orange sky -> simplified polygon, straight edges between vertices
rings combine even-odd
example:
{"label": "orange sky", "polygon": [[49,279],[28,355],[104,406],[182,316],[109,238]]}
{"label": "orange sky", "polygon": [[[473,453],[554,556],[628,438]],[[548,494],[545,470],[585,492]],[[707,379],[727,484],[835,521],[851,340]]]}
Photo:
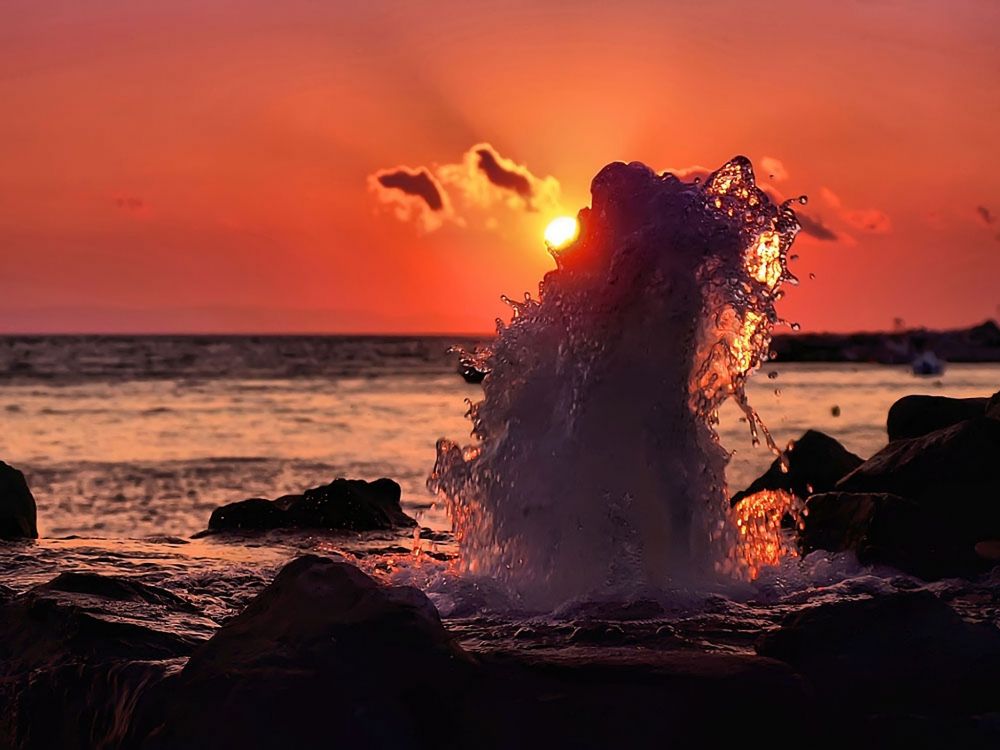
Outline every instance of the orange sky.
{"label": "orange sky", "polygon": [[[897,316],[914,325],[963,325],[997,315],[1000,298],[1000,154],[995,130],[1000,119],[1000,4],[986,0],[751,3],[725,0],[654,2],[354,3],[314,0],[36,2],[4,0],[0,16],[0,331],[484,331],[503,310],[498,294],[531,291],[551,264],[540,237],[549,218],[587,204],[590,177],[609,160],[642,160],[657,169],[718,165],[739,152],[755,160],[759,179],[787,195],[809,194],[805,213],[837,234],[836,242],[800,235],[793,269],[803,280],[780,311],[809,330],[890,327]],[[462,217],[429,231],[398,218],[369,190],[368,177],[381,168],[456,165],[468,148],[480,142],[560,185],[559,199],[530,212],[506,203],[456,205]]]}

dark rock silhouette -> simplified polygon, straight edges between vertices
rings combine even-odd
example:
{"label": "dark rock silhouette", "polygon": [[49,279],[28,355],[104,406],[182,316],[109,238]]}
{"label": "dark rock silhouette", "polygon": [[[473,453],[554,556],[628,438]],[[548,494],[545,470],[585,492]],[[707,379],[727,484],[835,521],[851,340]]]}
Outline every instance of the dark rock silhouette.
{"label": "dark rock silhouette", "polygon": [[992,544],[1000,538],[1000,473],[995,469],[1000,461],[1000,421],[981,416],[917,437],[894,441],[839,481],[834,492],[812,496],[807,503],[807,514],[799,542],[804,549],[855,550],[864,562],[884,562],[926,578],[975,575],[995,563]]}
{"label": "dark rock silhouette", "polygon": [[[780,707],[782,732],[886,743],[919,726],[922,742],[961,737],[980,742],[992,736],[974,718],[1000,707],[995,673],[1000,666],[1000,637],[991,625],[969,625],[930,593],[904,594],[816,607],[792,617],[757,643],[758,655],[698,651],[659,628],[636,649],[620,626],[584,621],[588,634],[555,647],[499,648],[472,653],[459,646],[425,595],[414,588],[383,585],[347,563],[308,555],[287,564],[250,605],[207,638],[176,634],[204,630],[205,622],[190,603],[163,589],[126,578],[65,574],[22,595],[0,590],[0,746],[21,750],[36,748],[174,749],[323,747],[409,748],[608,747],[689,746],[706,742],[723,710],[727,725],[751,728]],[[663,610],[648,603],[625,611],[626,620],[655,616]]]}
{"label": "dark rock silhouette", "polygon": [[742,491],[735,494],[730,501],[734,506],[744,498],[764,490],[786,490],[805,500],[810,494],[828,491],[843,477],[863,463],[863,459],[847,450],[835,439],[819,431],[809,429],[784,453],[787,464],[787,471],[782,469],[780,458],[774,460],[767,471]]}
{"label": "dark rock silhouette", "polygon": [[807,511],[799,538],[800,547],[804,554],[819,549],[831,551],[853,550],[863,564],[881,563],[892,566],[927,579],[935,579],[955,575],[974,576],[995,564],[977,549],[978,540],[971,539],[969,533],[959,524],[944,516],[942,509],[892,494],[830,492],[809,497]]}
{"label": "dark rock silhouette", "polygon": [[889,441],[918,437],[985,414],[988,398],[971,398],[959,399],[939,396],[919,395],[909,395],[898,400],[890,407],[887,418],[887,431]]}
{"label": "dark rock silhouette", "polygon": [[216,747],[312,747],[321,739],[335,746],[376,748],[430,746],[439,731],[443,694],[471,663],[442,625],[432,604],[417,588],[383,586],[349,564],[309,555],[288,564],[262,593],[197,651],[177,678],[158,695],[149,697],[157,706],[155,724],[144,748]]}
{"label": "dark rock silhouette", "polygon": [[1000,457],[1000,422],[981,416],[915,438],[898,440],[888,445],[839,481],[836,488],[848,492],[885,492],[931,503],[939,503],[952,515],[967,515],[976,517],[976,523],[984,523],[987,517],[999,514],[1000,473],[996,470]]}
{"label": "dark rock silhouette", "polygon": [[666,741],[690,742],[702,736],[725,696],[742,695],[741,700],[726,710],[729,719],[750,722],[776,701],[789,711],[789,727],[803,729],[810,714],[807,692],[790,668],[772,659],[738,654],[669,653],[608,647],[567,649],[536,654],[506,651],[472,656],[456,646],[428,600],[416,589],[382,586],[350,565],[310,556],[289,563],[266,590],[194,654],[183,671],[146,695],[139,710],[147,750],[212,747],[268,748],[330,746],[379,748],[638,747]]}
{"label": "dark rock silhouette", "polygon": [[952,608],[929,592],[919,591],[825,604],[798,612],[787,619],[779,630],[761,636],[756,652],[787,662],[809,680],[826,715],[841,718],[832,725],[848,735],[855,734],[857,712],[895,717],[896,722],[919,714],[942,729],[953,717],[995,711],[1000,702],[1000,686],[994,677],[1000,665],[1000,632],[991,624],[975,625],[965,622]]}
{"label": "dark rock silhouette", "polygon": [[397,483],[385,477],[371,482],[339,478],[329,484],[311,489],[300,495],[288,495],[272,501],[256,498],[221,506],[212,513],[208,526],[208,532],[235,531],[252,531],[283,528],[315,528],[356,531],[372,531],[415,526],[416,522],[402,511],[400,503],[401,491]]}
{"label": "dark rock silhouette", "polygon": [[0,607],[0,748],[122,748],[132,720],[132,707],[148,686],[158,683],[214,628],[214,623],[201,616],[191,604],[164,590],[127,579],[94,575],[64,574],[23,594],[8,596]]}
{"label": "dark rock silhouette", "polygon": [[1000,419],[1000,390],[989,399],[985,411],[987,417],[994,419]]}
{"label": "dark rock silhouette", "polygon": [[32,539],[38,537],[36,521],[36,504],[33,496],[22,473],[0,460],[0,539]]}

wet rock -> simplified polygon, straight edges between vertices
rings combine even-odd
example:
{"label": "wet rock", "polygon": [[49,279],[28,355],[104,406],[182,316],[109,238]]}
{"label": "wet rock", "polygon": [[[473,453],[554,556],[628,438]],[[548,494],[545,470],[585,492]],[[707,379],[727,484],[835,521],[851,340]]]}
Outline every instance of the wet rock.
{"label": "wet rock", "polygon": [[975,574],[992,565],[990,556],[977,553],[979,543],[1000,539],[1000,473],[995,470],[1000,457],[1000,421],[981,416],[916,438],[895,440],[836,484],[837,493],[810,499],[802,544],[805,549],[855,549],[866,561],[885,562],[925,578]]}
{"label": "wet rock", "polygon": [[0,603],[0,748],[119,748],[131,727],[131,708],[145,691],[165,678],[200,642],[193,630],[212,628],[215,624],[197,615],[189,603],[162,589],[122,578],[70,573]]}
{"label": "wet rock", "polygon": [[799,534],[799,544],[803,554],[818,550],[839,551],[852,550],[863,564],[886,564],[926,579],[934,579],[951,576],[973,576],[986,570],[994,564],[988,554],[988,548],[983,548],[962,529],[964,522],[950,517],[940,510],[894,494],[830,492],[809,497],[803,528]]}
{"label": "wet rock", "polygon": [[[89,575],[81,578],[60,577],[49,583],[38,586],[0,606],[0,674],[9,674],[81,660],[95,662],[131,659],[168,659],[189,654],[200,639],[192,635],[181,635],[177,632],[184,629],[175,615],[189,615],[194,611],[191,605],[164,591],[118,579]],[[125,593],[130,586],[138,586],[132,594]]]}
{"label": "wet rock", "polygon": [[886,493],[898,495],[938,509],[943,521],[945,516],[960,517],[970,524],[995,532],[978,538],[996,538],[1000,519],[1000,473],[996,470],[1000,457],[1000,421],[981,416],[917,438],[898,440],[891,443],[838,482],[836,488],[840,491]]}
{"label": "wet rock", "polygon": [[270,500],[259,498],[253,498],[221,506],[213,511],[209,520],[208,529],[212,531],[237,530],[252,531],[265,530],[279,528],[290,525],[286,511]]}
{"label": "wet rock", "polygon": [[38,537],[36,521],[36,504],[32,494],[22,473],[0,460],[0,539],[33,539]]}
{"label": "wet rock", "polygon": [[470,727],[456,746],[494,748],[530,747],[545,748],[623,748],[715,746],[732,737],[732,729],[722,730],[720,726],[745,728],[749,734],[780,706],[782,730],[790,736],[803,736],[814,715],[810,688],[786,665],[772,659],[742,654],[704,653],[579,645],[556,650],[486,653],[479,658],[484,679],[461,713],[475,724],[475,735]]}
{"label": "wet rock", "polygon": [[953,609],[929,592],[918,591],[822,605],[791,615],[778,630],[760,637],[756,652],[788,663],[809,680],[825,710],[840,721],[853,716],[907,714],[930,716],[972,715],[1000,709],[1000,684],[994,679],[1000,664],[1000,633],[992,624],[976,625],[965,622]]}
{"label": "wet rock", "polygon": [[385,748],[432,746],[436,734],[447,734],[450,728],[441,725],[441,707],[448,705],[443,691],[453,690],[471,662],[453,643],[428,598],[415,588],[383,586],[351,565],[308,555],[289,563],[240,615],[228,622],[194,654],[180,675],[144,705],[144,717],[151,731],[144,748],[228,747],[311,747],[321,740],[331,746]]}
{"label": "wet rock", "polygon": [[115,601],[144,603],[171,608],[186,612],[198,612],[197,608],[187,601],[167,590],[131,579],[99,575],[94,573],[76,572],[63,572],[54,579],[34,589],[35,592],[53,591],[91,595]]}
{"label": "wet rock", "polygon": [[315,528],[357,531],[372,531],[415,526],[416,522],[402,511],[400,503],[401,490],[397,482],[384,478],[370,482],[340,478],[327,485],[313,488],[300,495],[288,495],[273,501],[262,499],[251,499],[219,507],[212,513],[208,527],[209,532],[241,530],[250,531],[283,528]]}
{"label": "wet rock", "polygon": [[730,501],[734,506],[744,498],[764,490],[786,490],[805,500],[810,494],[828,491],[843,477],[863,463],[863,459],[847,450],[835,439],[819,431],[808,430],[784,453],[788,466],[787,472],[782,469],[781,459],[775,459],[767,471],[744,490],[735,494]]}
{"label": "wet rock", "polygon": [[890,407],[887,418],[887,432],[890,443],[897,440],[919,437],[938,430],[946,428],[966,420],[983,416],[988,402],[988,398],[967,398],[961,399],[938,396],[913,395],[900,398]]}

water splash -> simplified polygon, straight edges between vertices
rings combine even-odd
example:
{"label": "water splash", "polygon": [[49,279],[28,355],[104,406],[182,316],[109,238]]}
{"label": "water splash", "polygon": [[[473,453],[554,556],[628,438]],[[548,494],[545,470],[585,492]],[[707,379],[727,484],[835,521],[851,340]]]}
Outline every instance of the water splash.
{"label": "water splash", "polygon": [[799,228],[789,202],[777,207],[755,184],[749,160],[737,156],[701,183],[687,183],[669,174],[658,175],[642,164],[609,164],[592,182],[592,208],[579,212],[580,234],[574,243],[553,252],[557,267],[540,282],[538,299],[505,300],[513,312],[509,326],[498,320],[496,340],[488,347],[462,354],[485,372],[484,399],[469,406],[473,443],[463,446],[442,438],[428,486],[446,500],[461,550],[461,568],[503,582],[526,603],[546,606],[579,595],[628,586],[693,580],[730,566],[739,531],[728,519],[724,470],[728,457],[715,436],[718,406],[732,397],[746,413],[754,441],[761,432],[773,449],[773,442],[745,397],[746,378],[767,358],[782,284],[794,281],[786,266],[787,254]]}

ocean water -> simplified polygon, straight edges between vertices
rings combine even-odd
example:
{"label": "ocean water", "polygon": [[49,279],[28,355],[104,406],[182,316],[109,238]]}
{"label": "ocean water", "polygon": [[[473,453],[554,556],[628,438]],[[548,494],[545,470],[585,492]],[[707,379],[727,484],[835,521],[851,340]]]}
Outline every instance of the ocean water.
{"label": "ocean water", "polygon": [[[209,617],[224,617],[256,591],[284,561],[304,550],[355,557],[373,570],[418,583],[434,593],[445,616],[480,607],[484,587],[446,578],[437,559],[454,553],[448,517],[425,487],[439,437],[468,435],[467,401],[479,399],[482,387],[465,383],[457,374],[450,344],[472,345],[473,340],[454,337],[0,337],[0,458],[24,471],[37,501],[40,541],[0,546],[0,584],[19,590],[67,569],[135,575],[176,590],[200,604]],[[749,397],[780,446],[810,428],[823,430],[866,458],[885,444],[885,413],[895,399],[914,392],[963,397],[988,395],[1000,388],[1000,365],[951,365],[940,378],[916,378],[904,368],[875,365],[775,363],[768,363],[749,380]],[[429,568],[421,568],[410,537],[324,533],[268,534],[238,538],[191,539],[219,504],[254,497],[278,497],[341,477],[372,479],[386,475],[402,485],[404,508],[428,530],[418,546]],[[743,488],[774,459],[765,447],[752,447],[747,424],[729,403],[721,413],[720,440],[732,456],[726,474],[731,491]],[[742,599],[769,598],[768,587],[804,574],[789,568],[740,591]],[[812,559],[811,574],[791,588],[798,591],[816,581],[816,567],[865,576],[847,562]]]}

